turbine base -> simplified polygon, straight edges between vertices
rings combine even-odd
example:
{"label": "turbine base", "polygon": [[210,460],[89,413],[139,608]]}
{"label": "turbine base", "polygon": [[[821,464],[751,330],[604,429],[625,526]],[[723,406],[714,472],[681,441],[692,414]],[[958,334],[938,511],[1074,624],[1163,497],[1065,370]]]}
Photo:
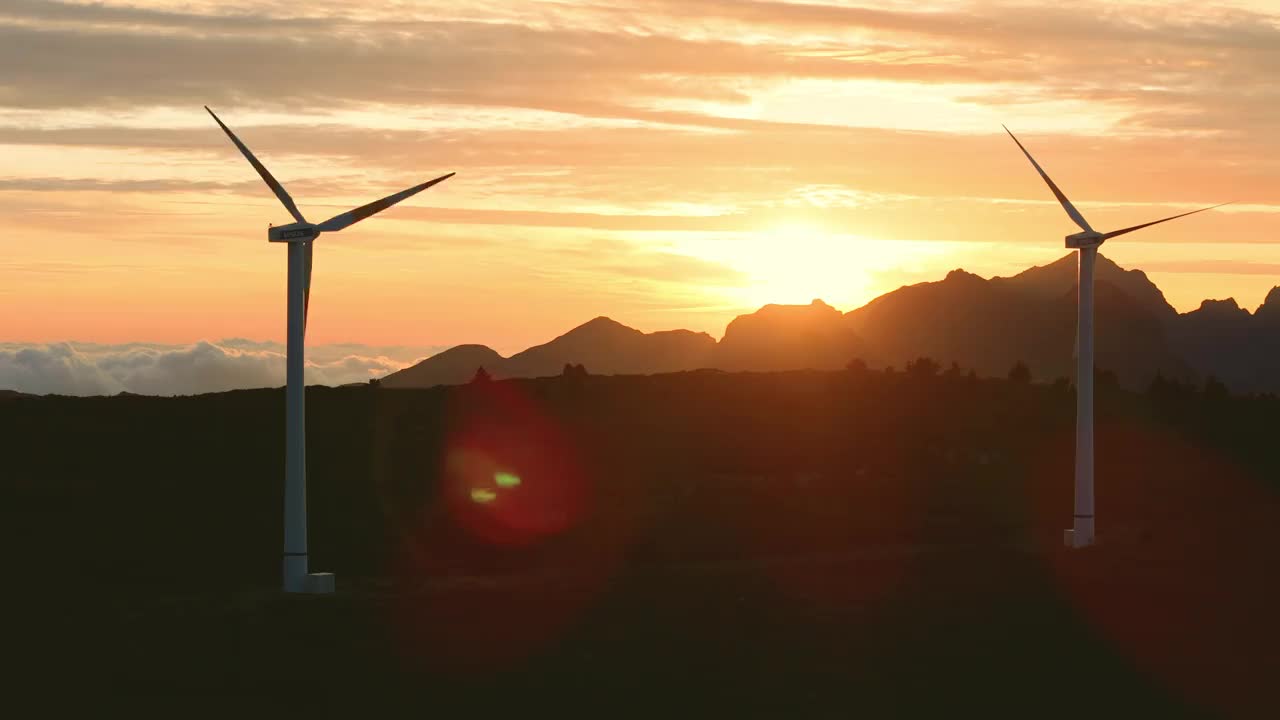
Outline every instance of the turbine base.
{"label": "turbine base", "polygon": [[325,572],[320,573],[312,573],[307,576],[306,592],[310,594],[333,594],[336,589],[336,577],[333,573]]}
{"label": "turbine base", "polygon": [[286,578],[284,585],[284,592],[296,594],[315,594],[319,595],[332,594],[336,591],[336,578],[334,573],[312,573]]}
{"label": "turbine base", "polygon": [[1063,531],[1064,544],[1067,548],[1076,549],[1092,546],[1096,544],[1096,538],[1091,528],[1086,532],[1079,528],[1067,529]]}
{"label": "turbine base", "polygon": [[284,556],[283,571],[283,591],[287,593],[314,594],[331,594],[335,592],[335,577],[333,573],[312,573],[308,571],[308,557],[304,554],[293,554]]}

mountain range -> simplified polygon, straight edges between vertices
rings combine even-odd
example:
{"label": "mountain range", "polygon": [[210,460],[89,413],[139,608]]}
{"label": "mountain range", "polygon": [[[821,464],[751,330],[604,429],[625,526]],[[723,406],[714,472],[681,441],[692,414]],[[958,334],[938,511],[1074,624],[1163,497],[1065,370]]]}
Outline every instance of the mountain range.
{"label": "mountain range", "polygon": [[[1073,252],[1050,264],[1033,267],[1013,276],[987,279],[956,269],[942,280],[901,287],[845,314],[818,299],[807,305],[770,305],[732,320],[718,342],[708,334],[682,330],[645,333],[600,316],[548,342],[506,357],[483,345],[459,345],[381,379],[383,388],[411,388],[468,382],[481,366],[494,378],[558,375],[566,364],[583,366],[593,374],[649,374],[708,368],[736,371],[842,368],[856,358],[873,368],[904,365],[918,357],[929,357],[945,365],[954,362],[981,375],[1005,375],[1018,361],[1027,364],[1036,380],[1073,376],[1076,315],[1076,257]],[[1157,375],[1193,383],[1213,376],[1237,392],[1280,392],[1280,287],[1275,287],[1255,313],[1239,307],[1233,299],[1204,301],[1199,309],[1180,315],[1143,271],[1124,269],[1099,254],[1096,278],[1096,365],[1130,388],[1143,388]]]}

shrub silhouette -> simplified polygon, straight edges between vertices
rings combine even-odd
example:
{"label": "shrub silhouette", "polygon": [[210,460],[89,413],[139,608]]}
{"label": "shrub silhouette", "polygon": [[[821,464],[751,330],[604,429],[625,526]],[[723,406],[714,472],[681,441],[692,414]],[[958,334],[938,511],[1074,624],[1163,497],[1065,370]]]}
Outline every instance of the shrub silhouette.
{"label": "shrub silhouette", "polygon": [[942,367],[930,357],[920,357],[913,361],[909,361],[905,367],[906,373],[914,377],[921,378],[936,376]]}
{"label": "shrub silhouette", "polygon": [[1226,386],[1215,375],[1208,375],[1205,380],[1203,391],[1206,399],[1217,401],[1223,400],[1229,396],[1229,392]]}
{"label": "shrub silhouette", "polygon": [[1030,383],[1032,378],[1029,367],[1022,361],[1018,361],[1010,370],[1008,374],[1008,379],[1016,383],[1025,384]]}

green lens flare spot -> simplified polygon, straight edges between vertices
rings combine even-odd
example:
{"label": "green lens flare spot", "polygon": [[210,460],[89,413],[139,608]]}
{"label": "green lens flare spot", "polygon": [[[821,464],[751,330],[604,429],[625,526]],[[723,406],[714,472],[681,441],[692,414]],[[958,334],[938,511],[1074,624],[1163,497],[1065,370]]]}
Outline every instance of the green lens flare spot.
{"label": "green lens flare spot", "polygon": [[497,496],[493,490],[482,488],[473,488],[470,493],[471,500],[476,503],[483,504],[489,503],[495,500]]}
{"label": "green lens flare spot", "polygon": [[512,488],[520,485],[521,481],[520,477],[514,474],[506,472],[495,472],[494,479],[498,487],[505,488]]}

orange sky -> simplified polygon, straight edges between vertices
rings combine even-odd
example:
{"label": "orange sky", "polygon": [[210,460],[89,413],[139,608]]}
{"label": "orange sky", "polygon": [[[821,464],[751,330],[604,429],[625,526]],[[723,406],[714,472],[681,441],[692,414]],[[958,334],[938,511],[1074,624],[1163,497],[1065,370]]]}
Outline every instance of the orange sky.
{"label": "orange sky", "polygon": [[1280,8],[1274,2],[1049,4],[974,2],[786,3],[766,0],[474,1],[381,3],[205,2],[67,3],[6,0],[0,12],[0,263],[0,341],[188,342],[228,337],[283,339],[285,251],[265,242],[266,225],[289,217],[204,112],[207,103],[255,150],[313,222],[447,171],[459,175],[380,216],[318,241],[309,342],[434,345],[481,342],[510,353],[602,314],[644,330],[685,327],[720,335],[729,318],[768,302],[805,302],[818,296],[846,311],[902,284],[939,279],[956,266],[990,277],[1057,259],[1073,226],[1001,128],[1007,122],[1097,228],[1115,228],[1226,200],[1239,204],[1116,239],[1102,251],[1123,265],[1145,269],[1179,311],[1230,295],[1251,310],[1280,279]]}

